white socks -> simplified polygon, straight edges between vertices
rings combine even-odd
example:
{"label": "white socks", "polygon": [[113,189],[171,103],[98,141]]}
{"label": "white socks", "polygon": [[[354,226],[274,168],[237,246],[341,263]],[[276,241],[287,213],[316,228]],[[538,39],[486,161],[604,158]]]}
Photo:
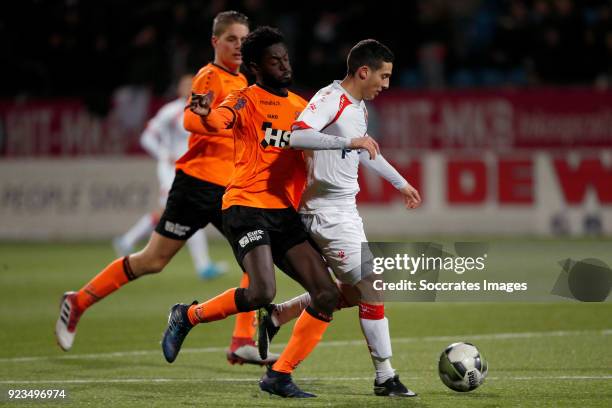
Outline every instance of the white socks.
{"label": "white socks", "polygon": [[310,303],[311,299],[309,293],[307,292],[288,301],[276,305],[276,308],[272,314],[272,321],[276,327],[281,326],[290,321],[300,316],[302,312]]}
{"label": "white socks", "polygon": [[146,214],[139,219],[121,238],[123,245],[130,248],[134,246],[138,242],[150,236],[155,226],[153,223],[153,218],[151,214]]}
{"label": "white socks", "polygon": [[[360,306],[360,324],[368,345],[373,363],[376,371],[376,382],[380,384],[393,377],[395,372],[391,365],[390,360],[392,355],[392,351],[388,321],[386,317],[380,318],[379,314],[376,319],[371,319],[366,317],[373,317],[371,311],[364,312],[364,306],[371,306],[362,304]],[[381,307],[384,315],[384,305],[377,305],[373,307]]]}
{"label": "white socks", "polygon": [[187,245],[196,271],[200,272],[209,265],[210,261],[207,238],[205,234],[203,229],[199,229],[187,242]]}

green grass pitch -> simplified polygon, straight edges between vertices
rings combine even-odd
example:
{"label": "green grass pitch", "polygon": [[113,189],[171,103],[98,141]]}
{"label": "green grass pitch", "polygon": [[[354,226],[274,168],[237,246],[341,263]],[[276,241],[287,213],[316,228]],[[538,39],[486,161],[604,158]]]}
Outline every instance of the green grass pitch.
{"label": "green grass pitch", "polygon": [[[206,283],[196,277],[186,252],[181,252],[160,275],[147,277],[132,283],[93,307],[82,318],[73,350],[63,353],[55,343],[53,331],[61,293],[77,289],[115,257],[109,244],[0,244],[0,405],[12,406],[139,407],[297,406],[304,407],[336,406],[487,407],[612,407],[612,305],[565,302],[542,304],[503,303],[388,303],[386,309],[390,321],[394,351],[393,364],[404,383],[420,395],[412,399],[389,399],[374,396],[372,392],[373,374],[368,352],[359,327],[356,308],[337,313],[321,344],[294,374],[295,381],[304,389],[318,394],[318,398],[306,401],[285,400],[261,394],[256,383],[263,370],[253,366],[231,366],[226,362],[223,349],[228,345],[234,319],[195,328],[185,342],[184,349],[174,364],[166,364],[159,345],[169,307],[175,303],[206,299],[238,283],[239,273],[226,242],[211,242],[213,258],[227,260],[232,268],[225,276]],[[473,392],[461,394],[447,389],[437,377],[437,358],[444,347],[453,341],[470,341],[477,346],[489,361],[489,375],[484,385]],[[50,402],[8,401],[8,389],[65,389],[68,395],[67,400]],[[278,273],[277,301],[301,293],[298,286]],[[291,332],[287,326],[278,336],[273,350],[279,351]]]}

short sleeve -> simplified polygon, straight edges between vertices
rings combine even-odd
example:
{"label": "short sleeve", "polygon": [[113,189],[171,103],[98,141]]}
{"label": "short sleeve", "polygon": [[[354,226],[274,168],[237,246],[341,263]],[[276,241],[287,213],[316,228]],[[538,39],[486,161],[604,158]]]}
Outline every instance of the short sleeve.
{"label": "short sleeve", "polygon": [[333,122],[339,109],[339,101],[337,96],[329,93],[322,93],[314,96],[307,105],[291,128],[296,129],[313,129],[317,131],[322,131],[328,125]]}

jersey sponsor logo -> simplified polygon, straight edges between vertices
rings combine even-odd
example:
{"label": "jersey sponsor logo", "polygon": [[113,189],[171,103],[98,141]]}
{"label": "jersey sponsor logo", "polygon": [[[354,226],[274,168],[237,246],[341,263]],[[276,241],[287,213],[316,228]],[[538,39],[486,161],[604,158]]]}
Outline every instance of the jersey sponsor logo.
{"label": "jersey sponsor logo", "polygon": [[244,97],[240,97],[242,98],[239,98],[235,104],[234,103],[233,109],[237,111],[243,109],[246,104],[246,100]]}
{"label": "jersey sponsor logo", "polygon": [[278,101],[270,100],[259,100],[259,103],[263,105],[274,106],[279,106],[282,104]]}
{"label": "jersey sponsor logo", "polygon": [[274,120],[279,118],[277,114],[268,114],[265,116],[269,119],[273,119]]}
{"label": "jersey sponsor logo", "polygon": [[351,152],[353,150],[351,149],[346,149],[346,148],[341,150],[341,158],[344,159],[346,158],[347,154]]}
{"label": "jersey sponsor logo", "polygon": [[166,221],[164,225],[164,229],[169,232],[174,234],[180,237],[186,235],[186,234],[191,228],[192,227],[182,225],[168,221]]}
{"label": "jersey sponsor logo", "polygon": [[270,146],[278,148],[288,148],[291,131],[286,131],[279,129],[274,129],[271,122],[264,122],[261,129],[265,132],[264,138],[261,142],[261,145],[264,149]]}
{"label": "jersey sponsor logo", "polygon": [[308,109],[313,112],[314,112],[317,108],[316,104],[312,103],[311,103],[308,105]]}
{"label": "jersey sponsor logo", "polygon": [[264,232],[261,230],[256,230],[254,231],[249,232],[245,235],[238,241],[239,245],[243,248],[247,245],[252,242],[256,242],[264,238],[263,237]]}

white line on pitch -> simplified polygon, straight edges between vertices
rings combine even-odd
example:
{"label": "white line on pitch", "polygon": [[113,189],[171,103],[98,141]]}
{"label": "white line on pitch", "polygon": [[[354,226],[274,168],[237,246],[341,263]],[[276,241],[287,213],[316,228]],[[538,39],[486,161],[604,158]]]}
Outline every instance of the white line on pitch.
{"label": "white line on pitch", "polygon": [[[0,380],[0,384],[90,384],[101,383],[116,384],[139,383],[199,383],[203,382],[224,383],[247,383],[256,382],[258,378],[220,378],[216,379],[206,378],[126,378],[122,379],[77,379],[55,380]],[[506,381],[510,380],[523,381],[527,380],[531,381],[536,380],[612,380],[612,375],[604,375],[600,376],[553,376],[505,377],[501,376],[491,377],[487,377],[487,380],[501,380]],[[298,379],[299,381],[308,382],[346,381],[370,381],[373,377],[306,377]],[[424,377],[403,377],[404,380],[419,380]]]}
{"label": "white line on pitch", "polygon": [[[612,329],[606,329],[604,330],[569,331],[529,332],[499,333],[472,335],[433,336],[419,337],[401,337],[392,339],[392,343],[407,343],[441,341],[463,341],[486,340],[525,339],[544,337],[558,337],[592,335],[608,335],[612,334]],[[53,356],[40,356],[18,357],[0,358],[0,362],[13,363],[34,362],[48,360],[84,360],[143,356],[161,354],[161,350],[137,350],[131,351],[83,354],[68,354]],[[327,347],[360,346],[364,345],[364,339],[354,340],[323,341],[316,347]],[[204,348],[183,348],[180,353],[209,353],[224,352],[227,347],[206,347]],[[279,349],[283,348],[285,344],[276,344],[271,348]]]}

